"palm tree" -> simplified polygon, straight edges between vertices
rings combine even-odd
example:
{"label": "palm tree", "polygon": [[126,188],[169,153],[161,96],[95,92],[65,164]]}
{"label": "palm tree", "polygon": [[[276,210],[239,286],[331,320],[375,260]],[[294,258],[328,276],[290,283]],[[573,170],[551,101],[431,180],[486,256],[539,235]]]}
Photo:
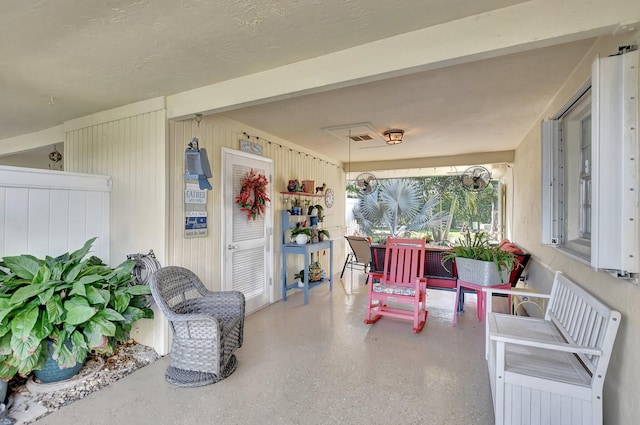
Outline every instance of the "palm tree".
{"label": "palm tree", "polygon": [[422,191],[414,180],[406,179],[390,179],[388,180],[381,180],[379,185],[371,194],[361,195],[358,203],[353,212],[355,219],[363,232],[372,238],[381,236],[394,237],[411,237],[413,232],[419,233],[437,228],[448,219],[448,215],[442,212],[433,213],[441,201],[439,196],[433,196],[426,200]]}

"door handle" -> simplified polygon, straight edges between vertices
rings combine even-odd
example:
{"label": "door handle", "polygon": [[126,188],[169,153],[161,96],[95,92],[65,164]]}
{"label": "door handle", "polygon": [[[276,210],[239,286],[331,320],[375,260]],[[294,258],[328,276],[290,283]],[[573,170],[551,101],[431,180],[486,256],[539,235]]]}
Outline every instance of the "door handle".
{"label": "door handle", "polygon": [[238,246],[237,245],[229,244],[228,246],[228,250],[231,250],[238,249]]}

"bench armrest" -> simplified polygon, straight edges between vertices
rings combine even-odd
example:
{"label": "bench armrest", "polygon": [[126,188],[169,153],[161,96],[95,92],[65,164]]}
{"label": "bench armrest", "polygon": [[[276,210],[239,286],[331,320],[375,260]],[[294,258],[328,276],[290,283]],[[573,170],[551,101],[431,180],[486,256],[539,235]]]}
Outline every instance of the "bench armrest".
{"label": "bench armrest", "polygon": [[539,293],[535,292],[523,291],[504,289],[495,289],[491,287],[486,287],[481,290],[486,293],[490,295],[495,294],[502,294],[520,296],[524,296],[532,298],[541,298],[548,299],[552,296],[549,294]]}
{"label": "bench armrest", "polygon": [[492,333],[489,338],[494,341],[500,341],[506,343],[552,350],[578,354],[582,354],[600,356],[602,355],[602,350],[567,343],[546,341],[538,339],[497,333]]}
{"label": "bench armrest", "polygon": [[[578,354],[601,356],[603,354],[601,349],[578,345],[574,343],[570,343],[561,341],[554,341],[550,339],[544,339],[536,338],[510,333],[500,332],[496,330],[498,326],[494,314],[489,314],[487,318],[488,322],[489,339],[493,341],[532,347]],[[521,320],[525,321],[529,318],[524,318]]]}
{"label": "bench armrest", "polygon": [[485,312],[486,318],[485,323],[485,357],[488,357],[489,339],[489,316],[493,310],[493,303],[492,299],[494,294],[504,294],[510,296],[517,296],[541,299],[550,299],[551,294],[547,294],[535,292],[510,289],[500,289],[489,287],[485,287],[482,289],[485,294]]}

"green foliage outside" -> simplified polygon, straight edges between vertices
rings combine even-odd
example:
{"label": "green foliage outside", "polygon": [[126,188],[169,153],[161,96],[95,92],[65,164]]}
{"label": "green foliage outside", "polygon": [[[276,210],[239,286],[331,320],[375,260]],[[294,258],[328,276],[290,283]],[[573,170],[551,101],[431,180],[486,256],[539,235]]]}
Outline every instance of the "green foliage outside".
{"label": "green foliage outside", "polygon": [[437,196],[426,197],[416,181],[408,179],[388,179],[380,181],[376,189],[371,194],[360,196],[359,201],[353,211],[354,216],[361,230],[375,241],[381,241],[389,237],[409,237],[424,236],[432,240],[438,234],[434,230],[441,228],[448,218],[447,212],[437,210],[441,199]]}
{"label": "green foliage outside", "polygon": [[[392,235],[419,237],[424,236],[433,241],[446,243],[457,239],[456,235],[462,230],[473,229],[474,223],[485,224],[494,222],[498,203],[498,185],[493,181],[482,192],[471,192],[461,186],[459,176],[432,176],[404,179],[378,179],[378,189],[370,195],[360,195],[353,182],[347,182],[347,197],[360,199],[358,205],[354,210],[354,216],[362,231],[374,240],[380,240]],[[497,238],[497,234],[492,234],[492,238]]]}

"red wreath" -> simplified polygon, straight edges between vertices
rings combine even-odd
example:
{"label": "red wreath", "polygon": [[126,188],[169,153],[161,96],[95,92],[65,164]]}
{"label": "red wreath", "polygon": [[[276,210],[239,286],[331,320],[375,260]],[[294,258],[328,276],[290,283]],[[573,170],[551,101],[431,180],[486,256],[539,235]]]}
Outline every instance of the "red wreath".
{"label": "red wreath", "polygon": [[244,177],[242,181],[242,185],[240,193],[235,199],[236,204],[240,206],[240,211],[246,211],[248,220],[252,219],[255,220],[258,215],[264,214],[267,202],[270,202],[266,189],[268,185],[268,181],[265,175],[256,173],[252,168]]}

